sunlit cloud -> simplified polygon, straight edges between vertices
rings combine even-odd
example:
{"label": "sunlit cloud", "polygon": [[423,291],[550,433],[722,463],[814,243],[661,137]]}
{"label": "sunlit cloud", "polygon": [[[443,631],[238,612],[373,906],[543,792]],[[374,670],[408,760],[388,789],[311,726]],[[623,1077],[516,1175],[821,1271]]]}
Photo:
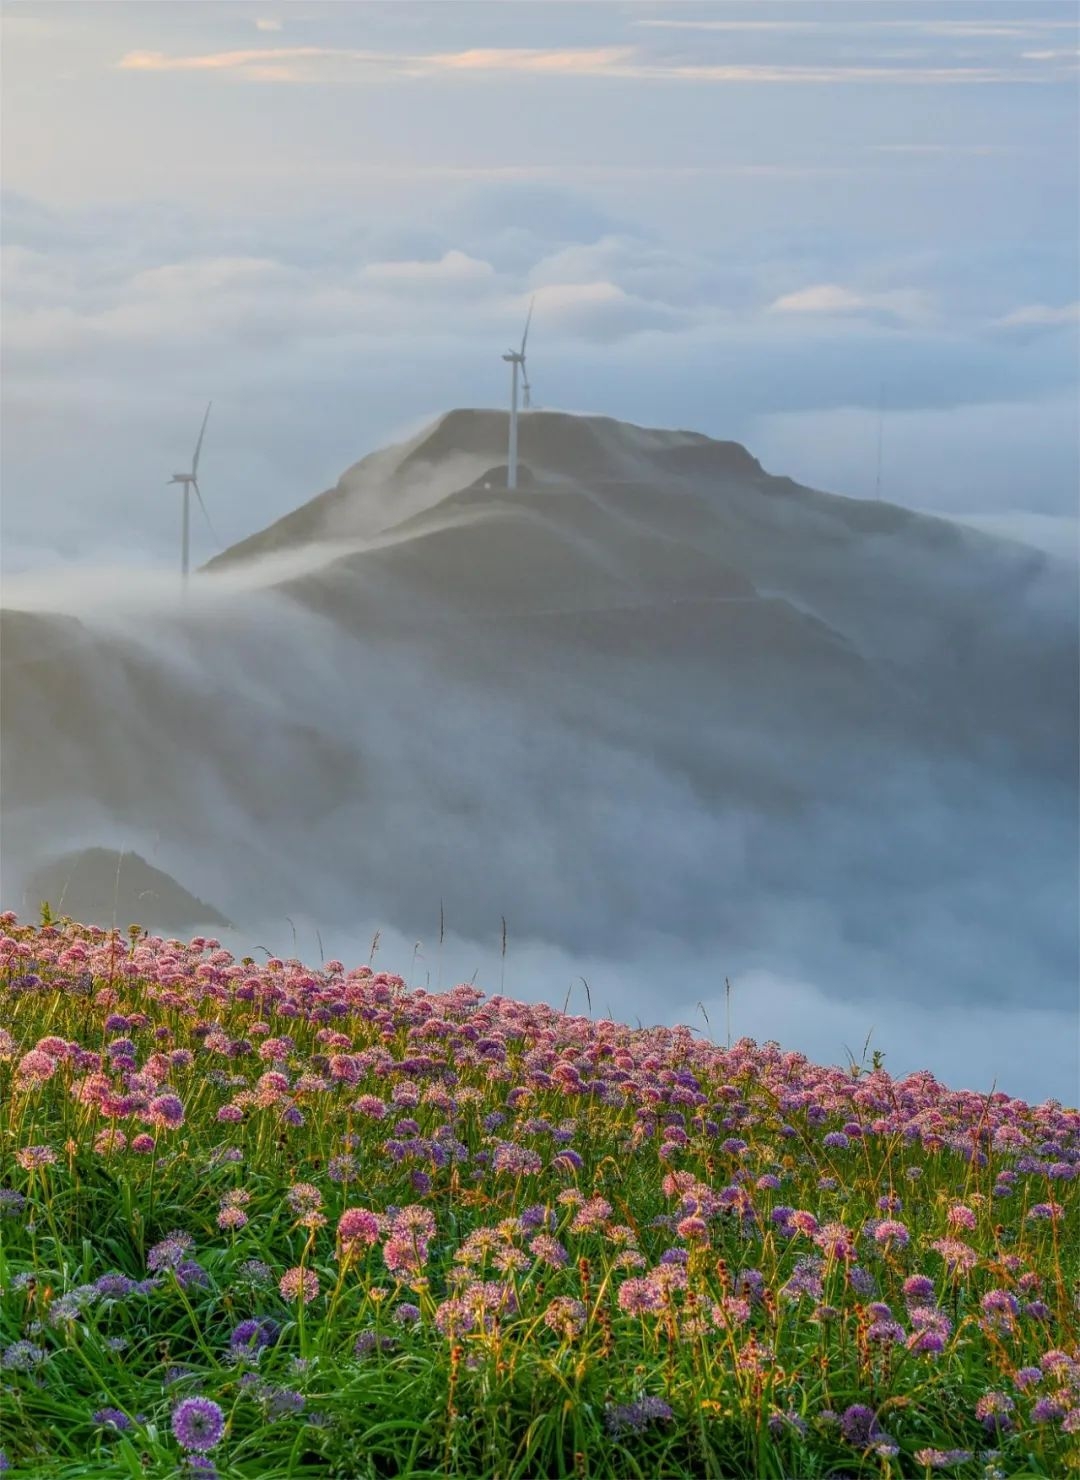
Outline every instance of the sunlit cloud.
{"label": "sunlit cloud", "polygon": [[781,296],[770,305],[770,312],[783,314],[835,316],[859,314],[884,314],[900,319],[923,319],[929,313],[929,302],[925,294],[917,290],[904,289],[875,292],[856,291],[837,284],[818,284]]}
{"label": "sunlit cloud", "polygon": [[280,32],[283,28],[283,23],[280,19],[274,18],[261,17],[256,19],[255,24],[257,30],[261,32]]}
{"label": "sunlit cloud", "polygon": [[685,62],[648,56],[629,46],[566,49],[488,48],[416,54],[311,46],[252,49],[176,56],[156,51],[127,52],[116,65],[119,70],[145,72],[207,72],[258,81],[313,82],[335,67],[381,71],[388,75],[414,79],[447,76],[513,75],[726,84],[792,84],[893,83],[923,85],[978,84],[1048,80],[1044,73],[1021,69],[984,66],[893,66]]}
{"label": "sunlit cloud", "polygon": [[1011,327],[1052,327],[1080,323],[1080,301],[1057,306],[1042,304],[1031,304],[1016,308],[999,320],[1000,325]]}

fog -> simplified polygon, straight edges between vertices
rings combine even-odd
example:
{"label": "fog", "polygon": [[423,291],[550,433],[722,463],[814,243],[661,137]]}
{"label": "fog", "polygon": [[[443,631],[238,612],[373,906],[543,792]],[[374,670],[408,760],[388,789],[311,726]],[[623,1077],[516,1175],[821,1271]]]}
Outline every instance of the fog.
{"label": "fog", "polygon": [[[5,589],[3,901],[32,914],[26,874],[64,851],[96,846],[137,853],[225,914],[237,947],[366,960],[376,929],[383,963],[421,986],[474,975],[484,988],[557,1001],[584,976],[596,1010],[627,1020],[691,1021],[724,1037],[723,979],[733,981],[733,1029],[837,1060],[871,1040],[895,1070],[927,1066],[957,1082],[1074,1099],[1077,1076],[1077,849],[1075,705],[1076,567],[973,533],[908,517],[888,538],[840,523],[893,520],[888,506],[851,504],[764,481],[723,446],[579,419],[594,454],[622,475],[639,459],[639,483],[572,482],[556,467],[514,498],[483,481],[464,496],[458,480],[481,463],[492,419],[465,412],[345,476],[294,549],[280,544],[296,524],[271,529],[250,555],[195,577],[185,597],[172,573],[120,581],[106,573],[10,578]],[[564,419],[541,415],[524,424],[536,460],[574,445]],[[652,483],[649,458],[685,457],[687,449],[729,471]],[[457,550],[465,550],[472,583],[458,583]]]}

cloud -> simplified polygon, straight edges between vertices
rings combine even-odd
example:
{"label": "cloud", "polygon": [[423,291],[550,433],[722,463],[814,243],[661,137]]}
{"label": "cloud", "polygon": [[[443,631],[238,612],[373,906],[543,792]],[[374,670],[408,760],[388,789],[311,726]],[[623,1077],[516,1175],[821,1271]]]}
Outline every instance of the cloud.
{"label": "cloud", "polygon": [[926,294],[918,290],[904,289],[874,292],[857,291],[835,284],[826,283],[813,285],[777,298],[769,307],[770,313],[830,316],[843,316],[873,314],[895,319],[912,321],[926,318],[929,312],[929,302]]}
{"label": "cloud", "polygon": [[255,20],[255,26],[258,31],[263,32],[279,32],[283,30],[283,23],[280,19],[274,18],[260,17]]}
{"label": "cloud", "polygon": [[997,321],[1004,327],[1054,327],[1080,323],[1080,301],[1056,306],[1039,303],[1024,305],[1016,308]]}
{"label": "cloud", "polygon": [[491,285],[495,278],[495,270],[491,263],[470,256],[464,252],[455,249],[447,252],[437,261],[415,261],[407,260],[374,262],[361,269],[361,279],[374,285],[396,289],[411,293],[419,289],[438,290],[475,288]]}
{"label": "cloud", "polygon": [[117,69],[143,73],[204,72],[256,81],[296,83],[315,81],[329,71],[343,80],[361,70],[410,79],[459,76],[508,75],[721,84],[805,84],[816,85],[886,83],[921,85],[981,84],[1047,80],[1047,74],[993,66],[886,66],[686,62],[649,56],[630,46],[579,48],[478,48],[461,51],[411,54],[328,47],[304,46],[239,50],[189,55],[171,55],[158,51],[129,51],[116,63]]}

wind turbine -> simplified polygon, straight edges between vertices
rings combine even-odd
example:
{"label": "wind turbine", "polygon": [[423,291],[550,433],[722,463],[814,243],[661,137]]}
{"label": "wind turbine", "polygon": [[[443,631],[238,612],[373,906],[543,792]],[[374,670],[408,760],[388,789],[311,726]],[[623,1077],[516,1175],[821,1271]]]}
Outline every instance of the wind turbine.
{"label": "wind turbine", "polygon": [[182,544],[181,563],[182,577],[185,584],[188,578],[189,562],[190,491],[193,489],[209,525],[209,517],[197,481],[197,471],[201,449],[212,402],[207,407],[194,452],[190,473],[174,473],[167,485],[180,484],[183,489],[182,520]]}
{"label": "wind turbine", "polygon": [[534,302],[534,298],[530,303],[521,344],[520,351],[510,350],[501,357],[512,365],[511,403],[509,434],[507,485],[508,489],[515,489],[517,485],[517,431],[518,409],[518,371],[520,366],[524,383],[525,407],[530,405],[530,388],[527,377],[526,367],[526,341]]}

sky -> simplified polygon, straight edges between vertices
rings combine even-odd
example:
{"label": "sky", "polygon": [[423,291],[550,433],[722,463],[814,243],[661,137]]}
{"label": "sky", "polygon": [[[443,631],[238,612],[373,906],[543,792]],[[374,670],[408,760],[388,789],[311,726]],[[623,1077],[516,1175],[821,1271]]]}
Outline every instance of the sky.
{"label": "sky", "polygon": [[8,572],[80,564],[174,564],[179,500],[165,480],[186,466],[207,401],[214,401],[200,473],[213,528],[196,526],[196,560],[262,526],[334,482],[349,464],[454,405],[502,405],[508,397],[506,350],[536,298],[528,361],[536,404],[694,429],[744,442],[768,469],[834,491],[971,517],[1075,555],[1078,469],[1078,24],[1075,4],[1015,3],[582,4],[267,4],[4,4],[2,77],[2,565]]}

